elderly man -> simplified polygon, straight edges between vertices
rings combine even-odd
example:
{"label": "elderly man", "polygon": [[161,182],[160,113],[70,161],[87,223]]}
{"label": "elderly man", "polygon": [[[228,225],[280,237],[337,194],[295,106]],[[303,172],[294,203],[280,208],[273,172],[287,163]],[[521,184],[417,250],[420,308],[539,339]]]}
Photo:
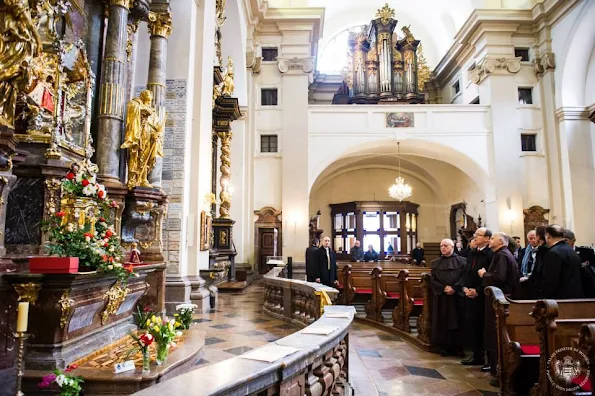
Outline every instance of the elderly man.
{"label": "elderly man", "polygon": [[460,357],[464,356],[463,351],[462,320],[462,302],[463,294],[462,287],[464,270],[467,260],[454,253],[454,242],[450,239],[443,239],[440,244],[441,257],[431,262],[431,286],[433,294],[432,303],[432,323],[431,334],[432,344],[442,347],[441,355],[445,356],[453,354]]}
{"label": "elderly man", "polygon": [[520,272],[522,276],[527,276],[527,274],[531,273],[535,263],[538,246],[537,238],[535,230],[532,230],[527,233],[527,238],[529,245],[525,250],[523,256],[521,260],[520,268]]}
{"label": "elderly man", "polygon": [[364,261],[369,262],[376,262],[379,260],[379,256],[377,252],[374,249],[373,245],[370,244],[368,247],[368,251],[365,252],[364,257]]}
{"label": "elderly man", "polygon": [[416,265],[421,265],[423,260],[425,259],[425,252],[423,248],[422,247],[421,243],[417,243],[416,246],[411,253],[411,256],[413,260]]}
{"label": "elderly man", "polygon": [[359,262],[364,260],[364,254],[363,250],[360,245],[361,245],[359,240],[355,240],[354,245],[351,249],[350,251],[351,259],[352,262]]}
{"label": "elderly man", "polygon": [[473,238],[469,244],[474,247],[468,254],[465,270],[462,290],[465,294],[464,302],[465,314],[465,329],[468,336],[469,343],[473,350],[473,355],[470,359],[460,362],[464,365],[483,365],[482,371],[490,371],[489,365],[485,364],[484,347],[485,307],[485,297],[484,288],[482,284],[482,279],[478,274],[478,270],[488,268],[493,258],[494,254],[488,246],[492,233],[488,228],[483,227],[476,230]]}
{"label": "elderly man", "polygon": [[334,287],[337,283],[337,275],[336,254],[330,247],[330,237],[327,236],[323,238],[322,248],[321,246],[316,253],[316,258],[317,266],[316,264],[315,282],[321,283],[327,286]]}
{"label": "elderly man", "polygon": [[[483,280],[482,284],[484,287],[493,286],[501,289],[504,294],[508,296],[516,294],[519,288],[519,282],[518,265],[512,253],[508,248],[510,241],[509,237],[505,233],[497,232],[492,237],[489,243],[489,247],[494,253],[494,257],[487,270],[485,269],[479,269],[478,274]],[[485,305],[485,347],[487,352],[488,364],[491,369],[490,372],[493,376],[497,376],[497,337],[495,325],[496,319],[495,313],[490,301],[486,298]],[[494,380],[493,384],[499,386],[499,382]]]}

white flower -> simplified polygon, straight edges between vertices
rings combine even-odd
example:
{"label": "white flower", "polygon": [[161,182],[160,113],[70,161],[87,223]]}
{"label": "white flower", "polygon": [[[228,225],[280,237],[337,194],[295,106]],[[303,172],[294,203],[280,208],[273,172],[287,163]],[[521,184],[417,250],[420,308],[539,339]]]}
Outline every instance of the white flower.
{"label": "white flower", "polygon": [[182,336],[182,331],[177,331],[176,333],[176,337],[177,335],[178,337]]}
{"label": "white flower", "polygon": [[178,310],[184,309],[185,310],[190,310],[194,311],[193,310],[198,307],[197,306],[196,304],[180,304],[176,306],[175,309]]}
{"label": "white flower", "polygon": [[113,264],[112,266],[111,264],[107,266],[108,270],[112,270],[113,268]]}
{"label": "white flower", "polygon": [[84,195],[88,196],[92,196],[96,194],[97,193],[97,189],[94,184],[90,184],[85,187],[84,186],[82,191]]}
{"label": "white flower", "polygon": [[62,387],[65,382],[66,378],[63,374],[61,374],[56,377],[55,382],[59,385],[57,386]]}
{"label": "white flower", "polygon": [[112,265],[116,268],[121,268],[122,266],[122,264],[120,263],[115,263]]}
{"label": "white flower", "polygon": [[86,242],[90,242],[91,238],[89,236],[85,236],[85,238]]}
{"label": "white flower", "polygon": [[76,174],[75,179],[78,183],[81,183],[83,179],[84,175],[82,171],[80,171]]}
{"label": "white flower", "polygon": [[54,207],[50,207],[49,210],[50,213],[53,214],[55,213],[55,209]]}
{"label": "white flower", "polygon": [[107,227],[107,223],[103,222],[98,223],[103,227]]}
{"label": "white flower", "polygon": [[114,247],[113,246],[109,248],[109,252],[114,252]]}
{"label": "white flower", "polygon": [[[94,176],[92,176],[88,179],[91,184],[96,184],[96,177]],[[98,185],[100,186],[104,188],[103,185]]]}
{"label": "white flower", "polygon": [[74,225],[72,223],[68,223],[66,227],[66,231],[69,232],[73,232],[74,230]]}

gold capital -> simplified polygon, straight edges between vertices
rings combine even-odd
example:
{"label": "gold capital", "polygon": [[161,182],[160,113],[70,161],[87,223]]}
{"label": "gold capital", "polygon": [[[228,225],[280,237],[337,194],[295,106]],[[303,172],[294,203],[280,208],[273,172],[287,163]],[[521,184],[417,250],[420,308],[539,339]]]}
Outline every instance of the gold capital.
{"label": "gold capital", "polygon": [[13,287],[19,296],[18,301],[28,302],[33,305],[36,303],[38,296],[39,291],[41,288],[41,284],[37,283],[29,282],[30,283],[14,284]]}
{"label": "gold capital", "polygon": [[173,30],[172,21],[172,16],[171,12],[163,13],[149,12],[149,30],[152,35],[161,36],[166,38],[170,36]]}
{"label": "gold capital", "polygon": [[131,0],[109,0],[110,5],[115,5],[119,6],[129,9],[133,6],[132,5],[133,1]]}

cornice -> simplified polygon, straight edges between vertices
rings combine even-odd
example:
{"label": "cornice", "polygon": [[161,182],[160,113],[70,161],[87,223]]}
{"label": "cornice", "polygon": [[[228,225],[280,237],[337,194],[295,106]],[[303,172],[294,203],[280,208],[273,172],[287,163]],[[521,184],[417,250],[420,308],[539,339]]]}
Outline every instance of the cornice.
{"label": "cornice", "polygon": [[559,121],[566,121],[589,120],[589,109],[594,106],[589,107],[564,107],[558,108],[555,112],[556,119]]}

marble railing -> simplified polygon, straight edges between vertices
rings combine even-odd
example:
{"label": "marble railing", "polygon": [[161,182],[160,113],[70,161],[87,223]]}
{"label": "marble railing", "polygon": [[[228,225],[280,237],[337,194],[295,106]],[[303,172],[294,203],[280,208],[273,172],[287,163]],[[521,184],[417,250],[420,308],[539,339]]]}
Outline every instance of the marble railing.
{"label": "marble railing", "polygon": [[276,267],[272,269],[263,278],[262,283],[265,289],[264,304],[263,308],[264,312],[279,319],[301,326],[308,326],[321,316],[320,301],[321,297],[315,293],[324,290],[328,295],[333,303],[337,300],[339,293],[336,289],[316,283],[284,278],[280,277],[283,268]]}
{"label": "marble railing", "polygon": [[[299,331],[275,342],[275,344],[300,349],[296,352],[272,363],[244,358],[239,356],[189,372],[135,394],[139,396],[177,396],[191,393],[196,396],[245,395],[345,395],[352,394],[349,382],[348,362],[349,350],[349,328],[354,319],[355,309],[349,306],[327,306],[323,315],[309,327],[332,327],[337,329],[329,335],[319,335],[307,334]],[[326,316],[335,313],[348,313],[348,318],[335,318]],[[268,347],[264,346],[254,350]]]}

